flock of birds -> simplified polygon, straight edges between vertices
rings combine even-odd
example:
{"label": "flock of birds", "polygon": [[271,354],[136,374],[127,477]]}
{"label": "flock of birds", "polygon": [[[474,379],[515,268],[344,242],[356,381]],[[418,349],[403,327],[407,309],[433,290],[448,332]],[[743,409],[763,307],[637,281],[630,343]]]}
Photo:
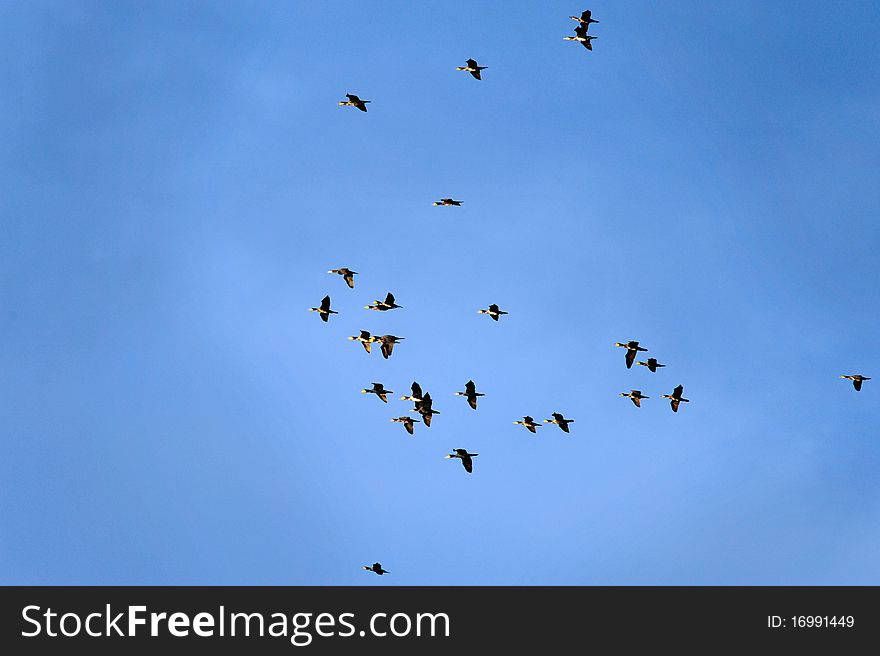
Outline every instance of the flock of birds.
{"label": "flock of birds", "polygon": [[[391,418],[391,422],[401,423],[410,435],[414,435],[414,423],[423,423],[427,427],[431,426],[432,416],[440,413],[433,409],[433,402],[429,393],[424,392],[418,382],[413,381],[410,395],[401,396],[401,400],[413,402],[414,406],[410,411],[422,416],[420,420],[408,415]],[[367,331],[361,330],[359,335],[347,339],[360,342],[367,353],[371,353],[371,344],[379,344],[384,359],[391,357],[394,346],[405,338],[389,334],[376,336]],[[631,369],[634,364],[643,366],[653,373],[666,366],[653,357],[637,362],[638,353],[648,351],[637,341],[616,342],[615,346],[626,349],[625,360],[626,368]],[[592,18],[591,10],[585,10],[578,16],[569,16],[577,22],[573,36],[566,36],[563,40],[580,42],[586,49],[592,51],[592,41],[597,37],[588,33],[590,25],[600,21]],[[473,472],[473,458],[479,455],[462,448],[456,448],[444,458],[460,460],[465,471],[469,474]],[[472,379],[465,384],[465,390],[454,392],[459,396],[464,396],[473,410],[477,410],[477,399],[485,395],[476,391],[476,385]],[[402,308],[396,301],[394,295],[389,292],[384,300],[376,300],[365,308],[377,311],[386,311]],[[689,399],[683,397],[683,385],[678,384],[670,394],[662,394],[662,398],[669,399],[672,411],[677,413],[681,403],[690,403]],[[470,73],[476,80],[482,80],[481,71],[488,69],[472,58],[466,60],[466,66],[457,66],[456,70]],[[570,433],[569,425],[575,421],[558,412],[553,412],[550,419],[544,419],[543,423],[555,424],[565,433]],[[331,308],[331,300],[329,294],[322,299],[320,306],[309,308],[327,322],[331,314],[339,314]],[[374,382],[371,388],[361,389],[363,394],[374,394],[384,403],[388,403],[387,394],[394,394],[380,382]],[[348,93],[345,101],[338,102],[339,106],[352,106],[363,112],[367,112],[366,104],[371,100],[363,100],[356,95]],[[344,266],[328,272],[341,275],[349,288],[355,288],[354,277],[359,273]],[[628,392],[621,392],[620,396],[629,398],[637,408],[641,408],[642,400],[650,398],[637,389],[632,389]],[[477,313],[489,315],[495,322],[508,313],[493,303],[485,309],[479,309]],[[523,426],[534,435],[542,425],[529,415],[512,423]],[[860,391],[863,383],[871,378],[860,374],[840,376],[851,381],[856,391]],[[433,206],[461,206],[463,201],[450,198],[442,198],[433,202]],[[363,566],[364,570],[381,575],[388,573],[378,562],[370,566]]]}

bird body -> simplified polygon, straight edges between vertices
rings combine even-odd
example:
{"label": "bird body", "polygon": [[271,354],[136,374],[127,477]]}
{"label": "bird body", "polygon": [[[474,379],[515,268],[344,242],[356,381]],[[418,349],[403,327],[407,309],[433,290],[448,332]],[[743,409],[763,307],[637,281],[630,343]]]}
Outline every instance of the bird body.
{"label": "bird body", "polygon": [[383,569],[381,563],[375,563],[371,566],[363,566],[362,569],[368,571],[372,571],[379,575],[383,575],[390,572],[387,570]]}
{"label": "bird body", "polygon": [[638,341],[632,341],[632,340],[626,343],[616,342],[614,346],[622,347],[627,349],[626,358],[626,367],[631,369],[638,351],[645,351],[649,350],[640,346]]}
{"label": "bird body", "polygon": [[670,399],[671,405],[673,412],[678,412],[678,409],[681,402],[689,402],[689,400],[682,397],[683,389],[683,385],[678,385],[674,390],[671,395],[662,395],[663,399],[664,398]]}
{"label": "bird body", "polygon": [[639,390],[632,390],[628,393],[620,393],[620,397],[621,396],[627,397],[631,399],[635,406],[640,407],[640,403],[641,399],[646,399],[651,397],[643,396]]}
{"label": "bird body", "polygon": [[369,389],[362,389],[361,392],[364,393],[372,393],[377,395],[383,402],[387,403],[387,394],[393,393],[393,391],[385,389],[382,383],[378,382],[379,383],[373,383],[373,387]]}
{"label": "bird body", "polygon": [[384,301],[376,300],[374,301],[374,305],[365,306],[365,308],[373,310],[384,311],[403,307],[395,304],[395,299],[392,293],[388,292]]}
{"label": "bird body", "polygon": [[523,421],[514,421],[513,423],[518,425],[522,425],[526,427],[529,431],[536,434],[536,428],[541,427],[541,425],[536,423],[531,416],[524,416]]}
{"label": "bird body", "polygon": [[857,391],[861,391],[863,381],[871,380],[871,378],[859,374],[853,375],[842,375],[839,377],[852,381],[854,389]]}
{"label": "bird body", "polygon": [[477,312],[481,314],[486,314],[490,316],[493,320],[498,321],[500,316],[508,314],[508,312],[500,310],[498,304],[492,304],[486,309],[481,309]]}
{"label": "bird body", "polygon": [[477,409],[477,398],[486,394],[476,392],[475,387],[475,383],[470,379],[466,384],[464,392],[459,391],[455,392],[455,395],[463,396],[467,397],[468,402],[471,408],[475,410]]}
{"label": "bird body", "polygon": [[456,458],[461,459],[463,466],[467,473],[472,473],[473,467],[472,457],[480,455],[476,453],[469,453],[467,449],[455,448],[452,454],[445,455],[445,458],[449,459]]}
{"label": "bird body", "polygon": [[479,66],[475,59],[467,59],[465,67],[457,67],[457,70],[470,72],[473,77],[481,81],[481,75],[480,71],[484,70],[489,67],[483,66]]}
{"label": "bird body", "polygon": [[367,112],[366,104],[372,102],[368,100],[362,100],[355,94],[345,94],[348,99],[347,101],[340,101],[338,104],[341,106],[353,106],[359,109],[360,111]]}
{"label": "bird body", "polygon": [[328,273],[337,274],[342,276],[346,283],[350,288],[354,288],[354,280],[353,276],[358,273],[345,267],[342,268],[334,269],[329,270]]}
{"label": "bird body", "polygon": [[405,338],[393,336],[394,335],[382,335],[377,340],[381,345],[381,351],[384,358],[388,359],[392,353],[394,345],[400,341],[404,340]]}
{"label": "bird body", "polygon": [[573,419],[565,419],[561,413],[552,413],[553,419],[545,419],[544,422],[547,423],[552,423],[558,425],[561,430],[566,433],[570,432],[568,424],[575,422]]}
{"label": "bird body", "polygon": [[420,421],[411,417],[407,416],[400,416],[402,417],[393,418],[389,421],[394,422],[403,423],[404,427],[409,434],[412,435],[414,434],[414,423],[421,423]]}
{"label": "bird body", "polygon": [[646,361],[642,361],[636,362],[637,365],[641,365],[645,366],[652,372],[656,372],[657,368],[661,368],[666,366],[665,364],[661,364],[654,358],[650,358]]}
{"label": "bird body", "polygon": [[347,339],[360,342],[364,348],[367,353],[371,353],[371,343],[379,341],[379,338],[371,336],[370,332],[361,330],[360,335],[356,336],[349,336]]}
{"label": "bird body", "polygon": [[339,313],[330,309],[331,301],[329,294],[323,298],[320,307],[314,307],[308,309],[311,311],[318,312],[320,317],[321,317],[322,321],[327,322],[329,318],[330,314],[337,314]]}
{"label": "bird body", "polygon": [[461,206],[463,201],[457,200],[450,198],[443,198],[438,201],[434,201],[433,204],[435,206]]}

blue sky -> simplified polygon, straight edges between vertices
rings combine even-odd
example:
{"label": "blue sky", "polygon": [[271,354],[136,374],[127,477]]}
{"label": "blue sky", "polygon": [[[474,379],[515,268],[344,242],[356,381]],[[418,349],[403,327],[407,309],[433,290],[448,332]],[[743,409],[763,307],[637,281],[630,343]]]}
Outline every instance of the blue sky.
{"label": "blue sky", "polygon": [[[880,67],[876,47],[877,3],[738,2],[454,2],[4,3],[0,9],[0,168],[0,401],[4,454],[0,462],[0,582],[15,584],[880,584],[880,396],[877,355],[880,184]],[[417,379],[442,413],[411,437],[388,420],[411,407],[398,399]],[[345,339],[362,329],[406,337],[388,361]],[[617,341],[640,340],[667,368],[626,370]],[[587,5],[598,19],[593,53],[564,40]],[[556,411],[576,420],[568,437],[551,425],[532,435],[512,421]],[[480,453],[471,476],[442,456],[458,446]],[[470,378],[485,395],[476,413],[454,394]],[[306,309],[329,293],[338,312],[326,325]],[[390,290],[404,309],[378,314],[362,307]],[[675,415],[661,397],[679,383],[691,401]],[[358,391],[375,380],[395,391],[388,405]],[[372,101],[366,114],[336,104],[349,91]],[[471,56],[487,67],[480,82],[454,69]],[[360,272],[354,291],[326,270],[342,265]],[[493,301],[511,313],[497,323],[475,312]],[[651,397],[639,410],[617,394],[632,387]],[[859,394],[839,374],[874,375]],[[392,573],[382,579],[359,569],[377,559]],[[444,195],[464,200],[461,208],[432,207]]]}

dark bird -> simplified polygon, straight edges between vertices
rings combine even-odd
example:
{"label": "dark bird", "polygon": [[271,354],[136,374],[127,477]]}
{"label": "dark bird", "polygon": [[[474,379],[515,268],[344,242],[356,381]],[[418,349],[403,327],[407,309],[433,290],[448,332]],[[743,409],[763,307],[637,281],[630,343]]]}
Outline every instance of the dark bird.
{"label": "dark bird", "polygon": [[500,310],[498,304],[492,304],[486,309],[481,309],[477,312],[483,314],[488,314],[493,320],[498,321],[499,316],[508,314],[508,312]]}
{"label": "dark bird", "polygon": [[320,307],[313,307],[308,310],[318,312],[321,318],[325,322],[327,322],[330,314],[338,314],[338,312],[331,310],[330,307],[331,300],[329,295],[323,298]]}
{"label": "dark bird", "polygon": [[414,381],[411,386],[412,394],[407,396],[400,397],[401,400],[407,400],[412,401],[417,404],[419,402],[423,400],[422,390],[419,384]]}
{"label": "dark bird", "polygon": [[468,453],[467,449],[455,448],[454,453],[444,456],[448,459],[457,458],[461,459],[463,466],[467,473],[472,473],[473,468],[472,457],[480,455],[476,453]]}
{"label": "dark bird", "polygon": [[466,384],[464,392],[458,391],[454,393],[457,395],[466,397],[471,408],[475,410],[477,409],[477,398],[486,394],[476,392],[475,388],[475,384],[471,379]]}
{"label": "dark bird", "polygon": [[587,34],[587,26],[582,24],[575,28],[575,36],[562,37],[566,40],[569,40],[581,42],[584,47],[589,50],[593,51],[591,41],[598,37]]}
{"label": "dark bird", "polygon": [[433,204],[435,206],[461,206],[463,201],[457,200],[450,198],[443,198],[438,201],[434,201]]}
{"label": "dark bird", "polygon": [[641,365],[645,366],[652,372],[656,372],[657,368],[665,367],[666,365],[658,363],[655,358],[650,358],[646,361],[640,361],[636,362],[637,365]]}
{"label": "dark bird", "polygon": [[565,419],[563,415],[559,413],[552,413],[553,419],[545,419],[544,422],[547,423],[552,423],[558,425],[561,430],[566,433],[570,432],[568,424],[575,422],[571,419]]}
{"label": "dark bird", "polygon": [[630,393],[620,393],[620,396],[629,397],[637,407],[641,407],[640,400],[642,399],[646,399],[651,397],[643,396],[639,390],[631,390]]}
{"label": "dark bird", "polygon": [[414,422],[421,423],[419,420],[412,418],[408,416],[400,416],[402,417],[393,418],[389,421],[394,422],[403,423],[406,430],[410,435],[414,435]]}
{"label": "dark bird", "polygon": [[367,112],[366,104],[372,102],[369,100],[362,100],[357,96],[353,94],[345,94],[349,101],[340,101],[338,104],[341,106],[353,106],[364,112]]}
{"label": "dark bird", "polygon": [[670,399],[673,412],[677,412],[681,402],[689,402],[689,400],[682,397],[683,389],[683,385],[679,385],[674,388],[672,395],[662,395],[663,399],[664,398]]}
{"label": "dark bird", "polygon": [[384,575],[382,574],[391,573],[387,570],[383,569],[380,563],[375,563],[371,566],[363,566],[362,569],[368,571],[372,571],[379,575]]}
{"label": "dark bird", "polygon": [[347,284],[350,288],[354,288],[354,280],[353,276],[359,273],[344,267],[343,268],[333,269],[328,271],[328,273],[337,274],[341,275]]}
{"label": "dark bird", "polygon": [[388,359],[392,353],[394,344],[405,339],[406,338],[390,335],[383,335],[377,339],[381,344],[381,351],[384,358]]}
{"label": "dark bird", "polygon": [[647,351],[648,349],[639,346],[639,341],[630,341],[626,343],[615,342],[615,346],[622,347],[627,349],[626,358],[626,367],[630,369],[633,364],[638,351]]}
{"label": "dark bird", "polygon": [[483,66],[479,66],[474,59],[467,59],[466,62],[467,66],[463,67],[457,67],[457,70],[470,72],[475,79],[481,80],[481,75],[480,71],[485,69],[489,67]]}
{"label": "dark bird", "polygon": [[371,353],[371,343],[379,341],[379,338],[371,336],[370,332],[361,330],[359,336],[349,336],[347,339],[361,342],[363,346],[367,353]]}
{"label": "dark bird", "polygon": [[384,301],[375,300],[373,305],[363,306],[367,309],[382,311],[385,311],[397,308],[401,308],[403,307],[396,304],[393,294],[389,292]]}
{"label": "dark bird", "polygon": [[570,16],[571,19],[577,21],[581,24],[587,26],[592,23],[598,23],[599,21],[591,18],[591,10],[586,10],[582,12],[581,17],[574,16]]}
{"label": "dark bird", "polygon": [[385,389],[381,382],[378,383],[374,382],[372,389],[362,389],[361,392],[364,393],[372,393],[377,395],[383,402],[387,403],[387,394],[392,394],[394,391]]}
{"label": "dark bird", "polygon": [[861,390],[863,381],[871,380],[871,378],[858,374],[853,375],[841,375],[840,377],[843,379],[847,379],[852,381],[854,389],[857,391]]}
{"label": "dark bird", "polygon": [[536,423],[531,416],[524,416],[523,421],[514,421],[513,423],[518,425],[522,425],[526,427],[529,431],[536,434],[536,428],[541,427],[541,425]]}
{"label": "dark bird", "polygon": [[440,414],[439,411],[434,410],[432,406],[433,402],[429,393],[425,393],[421,400],[415,402],[415,406],[412,411],[418,412],[423,418],[426,427],[430,427],[433,414]]}

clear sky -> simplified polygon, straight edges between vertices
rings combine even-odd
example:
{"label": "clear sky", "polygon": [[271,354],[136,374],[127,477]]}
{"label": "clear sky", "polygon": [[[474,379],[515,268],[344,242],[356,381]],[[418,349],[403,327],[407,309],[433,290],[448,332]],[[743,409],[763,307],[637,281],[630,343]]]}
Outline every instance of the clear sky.
{"label": "clear sky", "polygon": [[[0,582],[25,584],[880,584],[880,364],[876,350],[880,312],[880,65],[877,2],[760,2],[322,2],[5,2],[0,5],[0,427]],[[417,379],[442,413],[411,437],[389,420],[412,407],[398,399]],[[387,361],[345,338],[361,329],[406,337]],[[617,341],[640,340],[667,368],[627,370]],[[589,7],[597,19],[593,52],[563,39],[576,25],[567,17]],[[547,424],[535,436],[511,422],[529,414],[542,421],[556,410],[575,420],[570,436]],[[478,453],[471,476],[444,455],[459,446]],[[470,378],[485,395],[476,413],[455,393]],[[390,290],[404,308],[381,314],[362,307]],[[338,311],[326,325],[308,310],[327,293]],[[395,392],[387,405],[359,391],[376,380]],[[454,68],[471,56],[487,67],[480,82]],[[360,272],[354,291],[326,270],[344,265]],[[366,114],[337,104],[348,91],[372,101]],[[679,383],[690,401],[675,415],[664,398]],[[638,409],[617,394],[633,387],[651,397]],[[497,323],[475,311],[494,302],[510,313]],[[858,394],[840,374],[873,375]],[[380,578],[359,568],[379,560],[392,573]],[[463,207],[433,207],[445,195],[464,200]]]}

